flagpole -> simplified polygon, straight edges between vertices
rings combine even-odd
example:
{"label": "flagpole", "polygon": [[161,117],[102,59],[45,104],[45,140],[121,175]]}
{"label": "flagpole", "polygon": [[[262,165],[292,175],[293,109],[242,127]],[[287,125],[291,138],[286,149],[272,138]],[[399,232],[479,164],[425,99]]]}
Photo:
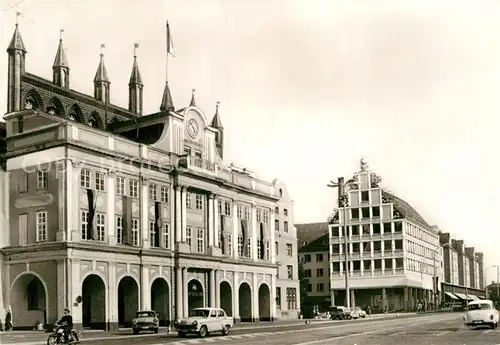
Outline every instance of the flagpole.
{"label": "flagpole", "polygon": [[165,75],[166,79],[166,83],[168,83],[168,60],[170,39],[169,34],[169,30],[168,19],[166,22],[166,64],[165,69],[166,67]]}

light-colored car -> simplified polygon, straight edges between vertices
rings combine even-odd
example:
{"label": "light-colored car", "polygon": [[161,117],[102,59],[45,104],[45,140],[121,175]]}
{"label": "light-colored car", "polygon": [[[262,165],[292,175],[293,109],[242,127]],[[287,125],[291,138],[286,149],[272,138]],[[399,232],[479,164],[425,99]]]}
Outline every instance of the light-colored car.
{"label": "light-colored car", "polygon": [[219,308],[197,308],[192,310],[190,317],[175,321],[174,326],[180,337],[185,337],[187,333],[197,334],[201,337],[204,337],[210,333],[217,332],[221,332],[223,336],[229,334],[229,330],[235,325],[232,317],[227,316],[224,310]]}
{"label": "light-colored car", "polygon": [[365,318],[366,316],[366,311],[363,310],[359,307],[355,307],[354,310],[360,318]]}
{"label": "light-colored car", "polygon": [[141,331],[146,330],[153,331],[154,333],[158,333],[159,327],[159,321],[158,316],[156,312],[151,310],[142,310],[136,312],[135,318],[133,319],[132,324],[133,334],[137,334]]}
{"label": "light-colored car", "polygon": [[468,304],[468,310],[463,317],[464,324],[469,327],[485,326],[489,326],[494,329],[498,326],[499,318],[499,312],[495,308],[494,303],[490,300],[480,300],[476,301],[473,301]]}

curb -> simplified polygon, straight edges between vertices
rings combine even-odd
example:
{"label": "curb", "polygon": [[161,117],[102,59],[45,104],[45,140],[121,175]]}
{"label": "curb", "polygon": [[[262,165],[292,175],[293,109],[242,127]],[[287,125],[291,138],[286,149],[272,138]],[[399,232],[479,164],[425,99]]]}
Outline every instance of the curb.
{"label": "curb", "polygon": [[[396,319],[418,317],[434,314],[435,313],[414,313],[392,314],[389,315],[385,314],[379,314],[382,316],[377,316],[373,315],[369,318],[352,320],[323,320],[305,319],[301,322],[282,324],[277,323],[273,325],[259,326],[253,326],[234,327],[234,331],[241,331],[254,329],[277,328],[284,327],[303,326],[306,321],[310,321],[310,325],[318,324],[318,325],[330,323],[330,324],[343,325],[355,322],[370,322],[379,321],[383,319],[389,320]],[[164,338],[177,337],[176,331],[168,334],[163,333],[157,334],[143,334],[135,335],[131,334],[121,335],[112,335],[104,337],[98,337],[84,338],[80,340],[80,343],[93,341],[110,340],[118,340],[132,338],[142,338],[160,336]],[[5,345],[42,345],[46,344],[46,340],[40,341],[26,342],[16,342],[8,343]]]}

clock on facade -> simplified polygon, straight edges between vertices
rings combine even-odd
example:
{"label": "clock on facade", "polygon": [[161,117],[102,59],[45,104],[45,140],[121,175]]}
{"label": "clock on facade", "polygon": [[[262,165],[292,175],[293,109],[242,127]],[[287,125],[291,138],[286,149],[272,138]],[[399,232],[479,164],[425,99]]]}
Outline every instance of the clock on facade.
{"label": "clock on facade", "polygon": [[189,136],[194,139],[196,138],[199,132],[199,128],[198,123],[195,119],[190,119],[187,124],[187,131]]}

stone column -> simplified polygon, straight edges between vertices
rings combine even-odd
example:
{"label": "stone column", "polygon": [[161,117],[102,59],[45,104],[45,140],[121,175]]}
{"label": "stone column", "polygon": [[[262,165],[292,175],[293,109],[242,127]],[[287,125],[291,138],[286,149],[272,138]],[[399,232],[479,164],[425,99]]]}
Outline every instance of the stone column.
{"label": "stone column", "polygon": [[64,315],[64,308],[70,303],[67,303],[66,286],[67,286],[66,281],[66,268],[64,260],[57,260],[57,313],[56,317],[59,318]]}
{"label": "stone column", "polygon": [[115,190],[116,186],[115,179],[115,171],[111,169],[108,169],[108,172],[106,184],[107,192],[106,196],[107,198],[106,202],[107,224],[107,236],[108,244],[112,246],[117,244],[117,238],[115,222],[115,196],[116,192]]}
{"label": "stone column", "polygon": [[149,277],[149,267],[147,266],[142,266],[141,269],[141,275],[140,279],[141,283],[140,289],[141,297],[140,305],[142,310],[150,310],[151,308],[151,297],[150,290],[151,292]]}
{"label": "stone column", "polygon": [[176,203],[176,192],[175,192],[173,184],[169,184],[169,201],[170,211],[169,234],[169,249],[174,250],[177,237],[176,222],[176,211],[175,207]]}
{"label": "stone column", "polygon": [[176,285],[176,294],[175,298],[176,308],[176,318],[179,319],[183,318],[184,314],[183,311],[184,302],[183,301],[183,291],[184,293],[183,283],[184,277],[183,270],[181,267],[177,267],[176,270],[176,275],[175,279]]}
{"label": "stone column", "polygon": [[[251,301],[252,299],[251,304],[252,308],[251,312],[252,322],[257,322],[260,320],[259,307],[259,288],[257,278],[257,276],[254,272],[252,275]],[[271,291],[270,293],[270,298],[271,296]]]}
{"label": "stone column", "polygon": [[[82,295],[82,287],[83,281],[80,274],[81,266],[81,260],[71,259],[70,263],[71,267],[71,275],[69,279],[72,289],[72,295],[69,297],[72,302],[76,301],[77,297]],[[81,330],[83,321],[82,316],[82,303],[75,304],[71,302],[68,306],[71,312],[73,319],[74,327]]]}
{"label": "stone column", "polygon": [[408,287],[404,287],[404,309],[405,311],[409,311],[409,302],[408,300],[409,296],[408,291]]}
{"label": "stone column", "polygon": [[354,307],[352,308],[356,307],[355,297],[355,293],[354,289],[352,289],[350,290],[351,296],[351,307]]}
{"label": "stone column", "polygon": [[219,240],[220,216],[218,208],[218,202],[216,198],[215,194],[212,194],[214,199],[213,204],[214,204],[213,211],[214,218],[213,218],[214,238],[214,247],[216,247],[220,249],[219,246]]}
{"label": "stone column", "polygon": [[[271,301],[270,300],[271,306],[271,321],[274,321],[278,319],[277,310],[276,297],[276,275],[272,273],[271,278],[271,289],[270,293]],[[300,305],[300,289],[299,290],[298,288],[296,297],[297,299],[297,305]],[[282,299],[281,303],[283,306],[283,298]],[[285,290],[285,296],[286,296],[286,288]],[[282,291],[282,296],[283,296],[283,292]],[[285,297],[285,301],[286,301],[286,297]]]}
{"label": "stone column", "polygon": [[188,317],[189,315],[188,293],[188,287],[187,272],[187,268],[183,268],[182,271],[182,276],[183,284],[182,288],[183,304],[183,311],[184,317]]}
{"label": "stone column", "polygon": [[215,270],[215,306],[218,308],[220,308],[220,283],[218,277],[219,271],[217,270]]}
{"label": "stone column", "polygon": [[213,194],[212,196],[211,194],[207,196],[208,215],[207,219],[208,227],[207,225],[208,231],[208,246],[209,248],[214,246],[214,225],[213,220],[214,212],[214,201]]}
{"label": "stone column", "polygon": [[108,330],[112,332],[117,331],[119,327],[118,322],[118,288],[116,278],[116,264],[113,262],[109,262],[108,267],[108,284],[107,289],[109,292],[109,298],[108,307],[109,313]]}
{"label": "stone column", "polygon": [[235,271],[233,274],[233,314],[234,322],[237,323],[241,321],[240,319],[239,310],[239,293],[238,276],[238,272]]}
{"label": "stone column", "polygon": [[186,239],[187,217],[187,203],[186,205],[187,200],[186,197],[187,189],[184,185],[181,188],[181,215],[182,233],[181,237],[183,243],[186,243]]}
{"label": "stone column", "polygon": [[252,203],[250,215],[251,219],[250,221],[252,234],[252,256],[255,261],[259,260],[257,248],[259,244],[258,245],[257,234],[258,230],[257,226],[256,213],[256,205]]}
{"label": "stone column", "polygon": [[216,289],[215,270],[213,269],[211,270],[210,271],[210,276],[209,280],[210,284],[209,293],[210,299],[209,306],[211,307],[215,307],[216,305]]}
{"label": "stone column", "polygon": [[141,175],[140,193],[139,198],[140,196],[140,218],[141,238],[140,245],[142,242],[142,247],[146,249],[150,248],[149,235],[149,227],[148,220],[149,222],[148,195],[148,189],[149,179]]}
{"label": "stone column", "polygon": [[382,310],[385,310],[385,308],[387,304],[387,297],[386,288],[382,288]]}
{"label": "stone column", "polygon": [[330,304],[332,307],[335,306],[335,290],[331,289],[330,292],[331,303]]}

